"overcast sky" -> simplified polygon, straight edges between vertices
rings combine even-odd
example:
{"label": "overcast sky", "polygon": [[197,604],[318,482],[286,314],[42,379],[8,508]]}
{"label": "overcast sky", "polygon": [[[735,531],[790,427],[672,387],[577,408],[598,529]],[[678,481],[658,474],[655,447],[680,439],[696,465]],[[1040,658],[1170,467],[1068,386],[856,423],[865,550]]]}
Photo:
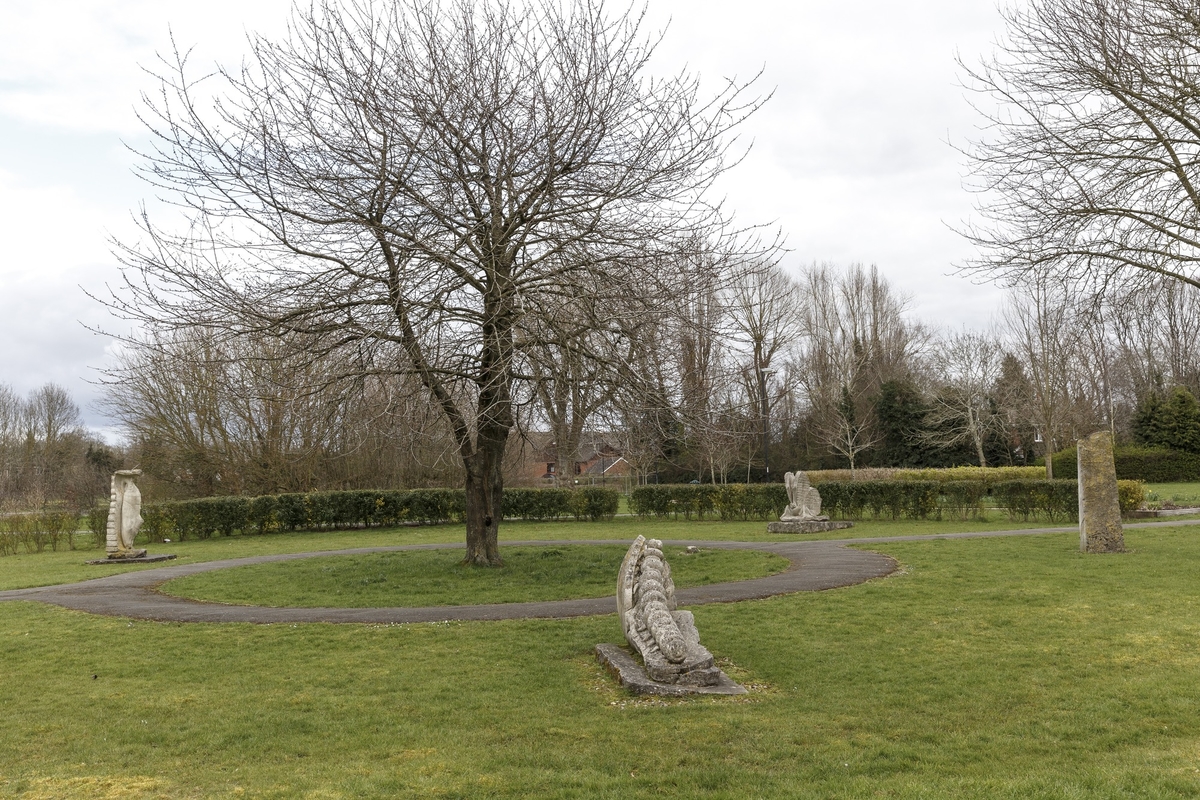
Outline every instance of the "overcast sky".
{"label": "overcast sky", "polygon": [[[688,66],[710,83],[763,71],[760,86],[775,96],[745,127],[743,135],[754,142],[750,155],[721,185],[729,207],[745,222],[775,222],[787,236],[789,269],[815,261],[876,263],[892,284],[912,296],[914,315],[935,326],[984,328],[1001,298],[1000,290],[955,276],[954,266],[972,255],[973,248],[947,226],[970,216],[974,197],[962,188],[963,159],[950,145],[968,140],[979,122],[960,89],[955,53],[972,63],[990,51],[1001,24],[994,0],[865,0],[844,4],[818,0],[714,2],[650,0],[648,17],[656,28],[671,22],[657,62],[673,68]],[[286,19],[290,0],[45,0],[0,0],[0,358],[0,381],[24,393],[51,380],[68,388],[83,408],[88,425],[101,430],[108,423],[94,407],[96,369],[104,366],[112,342],[85,327],[117,327],[85,290],[100,294],[118,275],[108,240],[133,236],[129,212],[152,193],[130,172],[143,134],[136,116],[140,93],[155,85],[141,67],[153,67],[156,52],[169,52],[171,31],[180,46],[195,46],[195,63],[237,63],[245,51],[245,32],[279,33]]]}

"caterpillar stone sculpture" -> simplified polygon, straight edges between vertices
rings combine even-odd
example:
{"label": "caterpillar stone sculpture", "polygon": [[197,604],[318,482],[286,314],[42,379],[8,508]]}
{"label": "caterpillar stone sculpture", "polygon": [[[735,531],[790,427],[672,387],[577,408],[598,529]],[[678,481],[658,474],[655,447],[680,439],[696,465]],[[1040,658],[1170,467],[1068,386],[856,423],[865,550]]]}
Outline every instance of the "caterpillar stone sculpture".
{"label": "caterpillar stone sculpture", "polygon": [[619,572],[617,597],[619,614],[627,641],[641,654],[648,675],[652,680],[666,683],[706,686],[716,685],[722,674],[715,666],[712,654],[699,643],[699,636],[691,612],[676,610],[674,587],[669,567],[663,555],[661,541],[638,536],[627,553]]}

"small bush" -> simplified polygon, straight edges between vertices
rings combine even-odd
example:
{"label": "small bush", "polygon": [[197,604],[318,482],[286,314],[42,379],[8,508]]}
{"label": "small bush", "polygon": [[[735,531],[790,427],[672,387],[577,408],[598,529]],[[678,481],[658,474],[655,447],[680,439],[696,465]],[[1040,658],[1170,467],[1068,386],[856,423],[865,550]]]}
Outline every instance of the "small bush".
{"label": "small bush", "polygon": [[87,526],[92,536],[95,547],[104,548],[107,544],[107,522],[110,503],[106,500],[98,503],[87,511]]}
{"label": "small bush", "polygon": [[173,533],[173,521],[166,508],[160,505],[147,505],[142,507],[141,514],[143,521],[139,534],[145,537],[146,541],[152,543],[161,543]]}
{"label": "small bush", "polygon": [[1134,480],[1118,480],[1118,498],[1121,512],[1125,514],[1140,508],[1146,500],[1146,492],[1145,485],[1142,481]]}
{"label": "small bush", "polygon": [[573,513],[576,519],[586,519],[590,521],[608,521],[614,518],[619,506],[619,495],[616,490],[600,487],[582,487],[572,492],[569,501]]}
{"label": "small bush", "polygon": [[987,495],[987,483],[977,480],[961,480],[959,481],[947,481],[940,484],[940,494],[938,502],[938,509],[940,516],[961,520],[980,518],[984,512],[984,499]]}

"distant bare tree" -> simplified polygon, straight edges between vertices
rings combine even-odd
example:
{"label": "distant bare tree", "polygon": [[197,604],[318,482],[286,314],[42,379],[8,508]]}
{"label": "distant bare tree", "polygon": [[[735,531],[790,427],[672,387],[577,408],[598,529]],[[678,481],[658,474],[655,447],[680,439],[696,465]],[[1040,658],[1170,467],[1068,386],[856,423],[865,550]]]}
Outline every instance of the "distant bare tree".
{"label": "distant bare tree", "polygon": [[[689,241],[722,236],[728,220],[706,191],[729,164],[729,133],[758,103],[744,97],[746,84],[730,81],[714,96],[702,99],[696,77],[685,73],[659,80],[646,75],[656,39],[645,35],[636,12],[609,15],[599,0],[492,4],[475,0],[320,3],[297,6],[288,37],[278,43],[254,36],[246,66],[198,80],[182,56],[169,63],[146,117],[156,144],[146,158],[148,180],[180,204],[191,225],[185,230],[145,221],[145,239],[124,251],[133,273],[118,304],[127,315],[152,327],[209,325],[235,335],[303,336],[316,361],[350,350],[348,380],[383,371],[419,380],[446,420],[461,459],[467,493],[466,563],[497,565],[504,454],[515,422],[513,403],[524,359],[519,328],[525,315],[552,315],[582,287],[605,293],[593,307],[629,313],[632,299],[649,308],[674,295],[673,275],[661,265]],[[619,337],[619,319],[589,319],[589,326]]]}
{"label": "distant bare tree", "polygon": [[1200,394],[1200,290],[1163,278],[1131,293],[1124,293],[1109,299],[1106,315],[1119,357],[1120,366],[1133,403],[1156,391],[1162,392],[1176,385],[1186,386],[1193,394]]}
{"label": "distant bare tree", "polygon": [[1052,455],[1059,446],[1070,440],[1073,429],[1073,387],[1077,380],[1077,359],[1080,351],[1070,285],[1042,275],[1024,283],[1012,292],[1002,314],[1010,346],[1029,373],[1029,405],[1024,414],[1043,438],[1047,478],[1054,478]]}
{"label": "distant bare tree", "polygon": [[6,385],[0,385],[0,507],[18,510],[38,509],[48,503],[66,503],[75,509],[87,507],[93,501],[94,481],[86,457],[88,449],[99,445],[97,440],[89,436],[83,427],[79,407],[65,388],[49,383],[22,397]]}
{"label": "distant bare tree", "polygon": [[728,303],[734,338],[742,347],[744,382],[758,416],[762,442],[763,465],[768,481],[770,477],[769,453],[771,404],[770,383],[780,366],[778,357],[795,342],[801,331],[801,296],[797,282],[773,264],[762,264],[743,271],[729,291]]}
{"label": "distant bare tree", "polygon": [[1192,0],[1034,0],[1004,10],[1008,31],[996,57],[976,68],[963,66],[972,86],[999,105],[980,141],[969,148],[985,223],[964,232],[985,251],[968,269],[1010,280],[1041,270],[1107,287],[1117,281],[1165,277],[1200,288],[1200,95],[1200,20]]}
{"label": "distant bare tree", "polygon": [[907,300],[895,294],[876,268],[854,264],[841,275],[825,264],[807,269],[801,278],[802,306],[802,345],[795,371],[811,409],[811,419],[822,441],[855,469],[858,456],[879,441],[874,426],[874,405],[883,382],[907,376],[915,358],[924,346],[927,336],[922,328],[903,319]]}
{"label": "distant bare tree", "polygon": [[1002,372],[1004,351],[999,341],[986,334],[965,331],[948,335],[933,347],[930,365],[934,376],[934,390],[931,394],[926,420],[927,426],[920,436],[925,442],[938,447],[952,447],[968,441],[975,451],[979,466],[988,466],[985,451],[985,444],[990,434],[1005,432],[1004,421],[998,410],[993,393]]}
{"label": "distant bare tree", "polygon": [[275,338],[243,336],[229,341],[218,331],[195,328],[128,343],[109,372],[103,407],[124,426],[134,453],[141,456],[148,480],[160,481],[181,495],[256,494],[338,488],[365,488],[423,485],[431,477],[457,477],[454,446],[441,416],[431,409],[418,382],[402,375],[365,375],[355,383],[336,379],[350,367],[331,361],[313,362],[306,354],[285,352]]}

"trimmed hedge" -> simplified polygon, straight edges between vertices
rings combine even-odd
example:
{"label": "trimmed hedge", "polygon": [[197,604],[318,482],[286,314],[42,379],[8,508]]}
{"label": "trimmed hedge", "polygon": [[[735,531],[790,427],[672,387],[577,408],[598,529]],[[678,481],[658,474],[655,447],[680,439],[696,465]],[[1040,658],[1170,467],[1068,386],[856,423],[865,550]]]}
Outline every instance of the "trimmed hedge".
{"label": "trimmed hedge", "polygon": [[[983,514],[985,498],[991,497],[1015,519],[1028,520],[1032,515],[1055,520],[1077,520],[1077,483],[1072,480],[1012,480],[990,483],[978,479],[951,481],[829,481],[819,484],[824,515],[858,520],[868,516],[877,519],[975,518]],[[655,485],[638,487],[630,493],[630,511],[642,517],[701,519],[718,517],[725,520],[778,519],[787,505],[786,488],[779,484],[733,484],[725,485]],[[1144,488],[1136,481],[1119,481],[1118,488],[1122,513],[1137,509],[1144,499]]]}
{"label": "trimmed hedge", "polygon": [[[1116,447],[1114,451],[1114,461],[1118,480],[1139,480],[1152,483],[1190,482],[1200,481],[1200,455],[1181,451],[1134,447]],[[1077,455],[1075,447],[1053,454],[1054,475],[1063,478],[1077,478]]]}
{"label": "trimmed hedge", "polygon": [[23,551],[27,553],[42,553],[48,545],[52,551],[57,551],[63,543],[71,550],[77,549],[74,536],[80,525],[80,514],[64,511],[47,511],[38,513],[0,515],[0,556],[14,554]]}
{"label": "trimmed hedge", "polygon": [[635,487],[629,495],[629,505],[631,512],[641,517],[668,517],[690,519],[719,518],[725,520],[770,519],[779,517],[787,505],[786,488],[781,484],[727,484],[723,485],[703,484],[660,484]]}
{"label": "trimmed hedge", "polygon": [[972,481],[990,484],[1016,480],[1036,480],[1044,476],[1044,469],[1040,467],[993,467],[962,466],[958,467],[930,469],[902,469],[894,471],[893,479],[903,481],[934,481],[943,483]]}
{"label": "trimmed hedge", "polygon": [[[312,529],[336,529],[398,525],[404,523],[432,524],[465,520],[465,490],[457,489],[394,490],[334,491],[252,497],[215,497],[169,502],[144,506],[142,532],[150,541],[204,539],[217,534],[230,535],[235,532],[263,534],[283,530]],[[568,517],[593,520],[611,519],[617,511],[619,496],[616,490],[587,486],[578,490],[513,488],[505,490],[502,503],[505,518],[547,520]]]}

